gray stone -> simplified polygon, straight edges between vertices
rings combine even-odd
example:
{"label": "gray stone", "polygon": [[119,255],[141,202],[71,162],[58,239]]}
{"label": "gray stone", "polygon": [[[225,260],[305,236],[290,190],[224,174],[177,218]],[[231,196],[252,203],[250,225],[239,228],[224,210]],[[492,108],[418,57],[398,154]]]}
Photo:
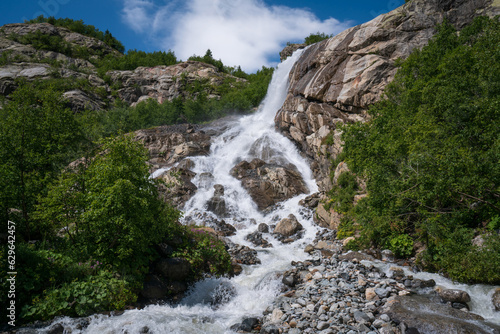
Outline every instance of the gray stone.
{"label": "gray stone", "polygon": [[456,289],[441,289],[437,291],[439,295],[443,301],[455,303],[465,303],[470,302],[470,297],[468,293],[464,291]]}

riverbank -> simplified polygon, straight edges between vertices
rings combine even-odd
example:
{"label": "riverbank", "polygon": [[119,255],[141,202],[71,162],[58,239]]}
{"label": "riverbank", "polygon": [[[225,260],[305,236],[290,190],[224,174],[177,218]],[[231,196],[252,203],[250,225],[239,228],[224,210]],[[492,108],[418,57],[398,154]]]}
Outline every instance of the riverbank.
{"label": "riverbank", "polygon": [[[467,292],[437,285],[433,279],[422,280],[406,273],[412,270],[410,264],[404,262],[394,263],[386,251],[381,262],[370,255],[356,252],[343,253],[342,241],[335,239],[333,231],[324,230],[319,232],[314,242],[306,247],[311,256],[310,260],[292,263],[293,268],[283,273],[284,290],[265,311],[261,319],[247,319],[231,328],[237,332],[284,333],[296,334],[303,333],[344,333],[348,334],[367,333],[401,334],[406,333],[500,333],[500,326],[469,310],[474,304]],[[495,312],[492,297],[488,292],[489,305],[482,305]],[[472,295],[472,299],[485,297]],[[500,312],[496,311],[496,316],[500,319]],[[254,328],[250,331],[249,324]]]}

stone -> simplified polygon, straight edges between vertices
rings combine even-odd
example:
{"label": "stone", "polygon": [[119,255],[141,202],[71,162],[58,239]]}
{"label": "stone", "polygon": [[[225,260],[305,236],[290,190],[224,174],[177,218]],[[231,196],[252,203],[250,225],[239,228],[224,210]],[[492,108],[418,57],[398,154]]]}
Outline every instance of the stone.
{"label": "stone", "polygon": [[464,291],[456,289],[438,289],[438,294],[441,298],[441,299],[446,302],[467,303],[471,301],[470,297],[468,293]]}
{"label": "stone", "polygon": [[261,211],[267,209],[280,202],[300,194],[308,192],[307,186],[299,172],[293,167],[286,167],[275,164],[266,164],[263,160],[255,158],[251,162],[243,161],[231,169],[231,175],[241,181],[242,186],[246,189],[253,200]]}
{"label": "stone", "polygon": [[424,296],[416,295],[409,296],[397,297],[386,303],[382,310],[382,312],[387,314],[391,319],[397,323],[405,323],[408,328],[414,328],[421,333],[459,333],[463,334],[472,333],[482,334],[491,333],[500,330],[500,327],[489,323],[485,322],[483,318],[475,314],[455,309],[448,305],[434,302]]}
{"label": "stone", "polygon": [[311,245],[310,244],[306,246],[304,250],[305,253],[309,253],[313,252],[315,248]]}
{"label": "stone", "polygon": [[242,322],[239,329],[242,331],[247,332],[251,332],[256,326],[259,322],[260,321],[256,318],[247,318],[242,321]]}
{"label": "stone", "polygon": [[63,325],[59,323],[54,324],[56,325],[51,326],[47,332],[45,333],[50,334],[63,334],[65,330]]}
{"label": "stone", "polygon": [[500,311],[500,288],[497,288],[493,294],[492,297],[492,302],[494,307],[496,311]]}
{"label": "stone", "polygon": [[273,325],[267,325],[263,326],[260,332],[260,334],[279,334],[280,332],[277,326]]}
{"label": "stone", "polygon": [[223,199],[224,193],[224,188],[221,184],[217,184],[215,185],[214,186],[214,192],[213,196],[207,203],[207,210],[212,212],[216,214],[218,216],[223,218],[228,217],[228,213],[226,209],[226,204],[224,198]]}
{"label": "stone", "polygon": [[268,225],[264,223],[260,223],[258,226],[258,231],[262,233],[269,233],[269,227]]}
{"label": "stone", "polygon": [[283,312],[278,308],[275,308],[272,313],[270,322],[277,324],[281,321],[281,317],[283,316]]}
{"label": "stone", "polygon": [[365,313],[361,311],[357,310],[353,312],[353,315],[355,320],[359,323],[366,323],[370,322],[370,317]]}
{"label": "stone", "polygon": [[291,214],[286,218],[282,219],[276,226],[273,232],[274,233],[282,235],[280,236],[288,237],[298,232],[298,231],[303,229],[302,225],[298,222],[297,218],[292,214]]}
{"label": "stone", "polygon": [[186,279],[190,275],[191,271],[191,266],[188,260],[178,257],[172,258],[163,258],[158,261],[155,266],[156,271],[160,273],[164,277],[169,280],[178,281],[182,281]]}
{"label": "stone", "polygon": [[245,236],[245,240],[247,240],[251,242],[254,246],[256,246],[264,248],[268,248],[273,247],[273,245],[269,243],[266,239],[264,239],[261,232],[256,231],[252,233]]}

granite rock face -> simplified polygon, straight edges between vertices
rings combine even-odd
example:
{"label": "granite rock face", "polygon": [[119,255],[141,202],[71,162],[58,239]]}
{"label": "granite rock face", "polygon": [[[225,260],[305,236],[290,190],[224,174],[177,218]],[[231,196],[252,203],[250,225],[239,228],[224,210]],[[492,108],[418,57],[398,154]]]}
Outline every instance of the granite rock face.
{"label": "granite rock face", "polygon": [[475,16],[500,14],[500,5],[497,1],[487,0],[413,0],[386,14],[381,15],[368,22],[349,29],[331,38],[312,45],[304,51],[290,74],[290,86],[287,98],[275,118],[276,127],[285,135],[291,139],[313,160],[312,165],[321,190],[326,192],[331,186],[328,176],[331,157],[335,157],[340,153],[342,144],[336,124],[367,120],[367,107],[381,98],[384,89],[393,79],[396,72],[395,61],[400,58],[405,60],[415,48],[421,48],[426,45],[435,32],[435,27],[446,19],[457,28],[461,28],[472,21]]}

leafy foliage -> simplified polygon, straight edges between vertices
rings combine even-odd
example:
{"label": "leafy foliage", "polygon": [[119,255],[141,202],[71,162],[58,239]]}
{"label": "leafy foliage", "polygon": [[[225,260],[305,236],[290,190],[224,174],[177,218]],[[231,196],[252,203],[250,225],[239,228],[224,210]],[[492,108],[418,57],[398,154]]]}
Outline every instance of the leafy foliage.
{"label": "leafy foliage", "polygon": [[[60,94],[50,86],[43,89],[35,89],[32,84],[21,83],[20,87],[11,95],[11,100],[0,112],[0,159],[2,163],[0,167],[0,218],[4,221],[11,220],[20,222],[18,230],[19,236],[28,239],[42,232],[31,226],[29,214],[33,209],[38,196],[45,194],[47,185],[58,174],[61,167],[73,158],[83,139],[81,130],[72,112],[65,105]],[[17,216],[11,208],[19,208],[21,216]]]}
{"label": "leafy foliage", "polygon": [[321,41],[330,38],[334,36],[323,33],[318,32],[314,34],[310,34],[310,35],[306,37],[304,42],[306,45],[310,45]]}
{"label": "leafy foliage", "polygon": [[[367,179],[368,197],[357,206],[354,216],[362,226],[366,240],[379,245],[391,244],[404,249],[410,235],[427,245],[427,257],[435,268],[444,268],[453,278],[474,281],[499,282],[499,276],[489,277],[458,275],[451,268],[448,254],[443,254],[441,258],[432,256],[445,246],[460,243],[465,231],[482,228],[500,214],[500,140],[498,135],[500,128],[500,24],[498,20],[480,17],[458,34],[450,24],[438,26],[438,33],[423,50],[415,50],[398,71],[393,82],[386,88],[386,98],[372,107],[369,112],[373,118],[370,122],[345,127],[343,136],[346,159],[353,172]],[[470,245],[459,254],[468,254],[473,251]],[[464,273],[470,269],[461,262]],[[407,251],[400,251],[401,255],[408,255]],[[485,248],[477,252],[490,252]]]}

